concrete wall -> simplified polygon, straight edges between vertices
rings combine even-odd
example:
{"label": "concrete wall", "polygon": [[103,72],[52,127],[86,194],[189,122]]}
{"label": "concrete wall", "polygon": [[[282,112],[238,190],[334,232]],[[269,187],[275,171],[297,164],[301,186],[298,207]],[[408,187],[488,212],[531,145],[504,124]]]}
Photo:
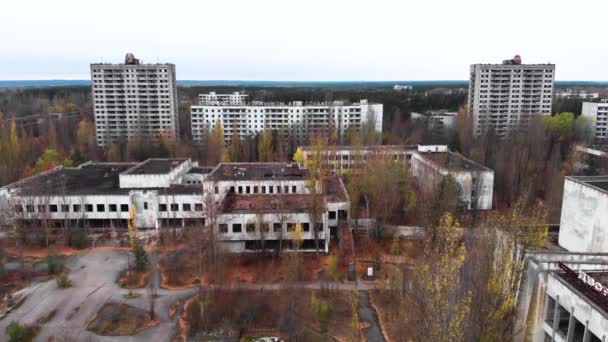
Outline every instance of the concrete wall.
{"label": "concrete wall", "polygon": [[572,270],[584,270],[588,271],[599,270],[606,270],[608,263],[608,253],[572,253],[565,251],[539,251],[526,254],[526,264],[525,275],[520,286],[517,302],[517,316],[514,341],[524,341],[526,335],[533,336],[532,341],[544,341],[544,318],[548,277],[551,272],[560,270],[558,263],[563,262],[567,264]]}
{"label": "concrete wall", "polygon": [[129,171],[141,166],[141,163],[128,170],[120,174],[119,175],[119,180],[120,188],[168,188],[173,184],[182,183],[182,176],[188,172],[192,168],[192,164],[190,160],[186,160],[178,165],[169,172],[164,174],[130,174]]}
{"label": "concrete wall", "polygon": [[434,191],[443,177],[450,176],[454,178],[459,188],[459,200],[466,205],[467,209],[473,209],[472,202],[473,191],[475,191],[476,202],[475,209],[484,210],[492,209],[494,172],[490,170],[452,171],[444,169],[439,167],[419,154],[414,153],[410,161],[413,176],[415,177],[421,187],[428,191]]}
{"label": "concrete wall", "polygon": [[573,252],[584,252],[597,253],[608,252],[608,193],[599,190],[574,180],[566,178],[565,182],[560,224],[559,245]]}
{"label": "concrete wall", "polygon": [[[549,274],[547,281],[546,294],[555,300],[581,323],[587,325],[587,329],[601,339],[608,337],[608,318],[601,312],[599,308],[589,303],[587,299],[571,289],[563,279],[557,275],[553,274]],[[553,336],[559,335],[557,333],[553,333],[553,329],[545,322],[543,322],[543,330]],[[547,312],[546,302],[543,313]]]}
{"label": "concrete wall", "polygon": [[[259,240],[263,237],[267,240],[278,240],[281,236],[281,232],[273,232],[273,224],[283,221],[282,240],[290,240],[290,234],[287,230],[287,223],[294,223],[298,224],[305,223],[311,223],[310,216],[306,213],[287,213],[275,214],[269,213],[261,215],[261,221],[269,224],[270,231],[262,235],[258,226],[259,219],[256,213],[241,213],[239,214],[222,214],[218,216],[217,221],[218,227],[216,227],[219,239],[223,241],[250,241]],[[319,232],[318,238],[326,240],[325,245],[321,246],[325,252],[328,252],[329,235],[329,228],[327,218],[327,212],[322,215],[323,231]],[[310,230],[302,235],[304,239],[314,239],[314,232],[312,224],[310,224]],[[246,223],[256,224],[256,230],[252,233],[246,232]],[[228,224],[228,233],[223,233],[219,232],[219,224]],[[241,224],[241,233],[233,233],[233,224]]]}

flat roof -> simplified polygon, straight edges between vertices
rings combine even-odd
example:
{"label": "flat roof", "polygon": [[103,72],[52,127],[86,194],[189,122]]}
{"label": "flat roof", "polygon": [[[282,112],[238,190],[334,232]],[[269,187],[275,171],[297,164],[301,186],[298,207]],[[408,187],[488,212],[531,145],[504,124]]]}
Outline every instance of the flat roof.
{"label": "flat roof", "polygon": [[[44,172],[6,186],[11,189],[20,189],[20,196],[75,196],[98,195],[127,195],[132,190],[138,190],[138,188],[120,188],[119,175],[125,171],[140,164],[134,163],[101,163],[88,162],[77,167],[67,168],[62,167]],[[202,194],[203,190],[201,185],[173,184],[167,188],[147,188],[143,190],[156,190],[162,195]]]}
{"label": "flat roof", "polygon": [[608,156],[608,144],[596,144],[586,145],[576,144],[575,147],[577,151],[585,152],[591,154],[593,154],[597,156],[606,157]]}
{"label": "flat roof", "polygon": [[324,179],[324,196],[328,202],[344,202],[348,201],[347,193],[343,183],[340,178],[341,177],[335,176],[329,176]]}
{"label": "flat roof", "polygon": [[[554,273],[557,275],[572,289],[579,293],[601,310],[606,316],[608,313],[608,298],[580,279],[577,272],[571,269]],[[590,277],[606,287],[608,283],[608,270],[604,271],[596,271],[584,272]]]}
{"label": "flat roof", "polygon": [[124,171],[123,174],[138,175],[163,174],[167,174],[175,168],[189,159],[184,158],[167,159],[151,158],[136,165],[128,170]]}
{"label": "flat roof", "polygon": [[197,167],[192,167],[188,172],[188,174],[208,174],[212,172],[215,167],[203,167],[195,166]]}
{"label": "flat roof", "polygon": [[452,152],[448,151],[442,153],[422,152],[418,152],[423,158],[432,162],[438,166],[451,171],[492,171],[492,170],[484,166],[466,158],[459,154]]}
{"label": "flat roof", "polygon": [[133,163],[88,163],[75,168],[60,168],[42,173],[35,176],[24,179],[8,186],[10,188],[20,188],[22,196],[38,196],[43,195],[58,196],[67,195],[65,196],[98,194],[123,194],[128,193],[130,189],[121,189],[119,185],[119,174],[137,164]]}
{"label": "flat roof", "polygon": [[567,179],[577,182],[596,189],[603,192],[608,193],[608,175],[603,175],[601,176],[566,176],[566,180]]}
{"label": "flat roof", "polygon": [[308,212],[311,207],[311,203],[313,196],[309,194],[288,194],[262,195],[245,195],[230,193],[225,196],[222,205],[221,212],[224,214],[247,213],[266,213],[297,212],[304,213]]}
{"label": "flat roof", "polygon": [[246,180],[254,181],[257,180],[306,180],[308,176],[308,170],[299,167],[296,163],[278,163],[273,162],[269,163],[221,163],[208,175],[208,180],[217,181]]}

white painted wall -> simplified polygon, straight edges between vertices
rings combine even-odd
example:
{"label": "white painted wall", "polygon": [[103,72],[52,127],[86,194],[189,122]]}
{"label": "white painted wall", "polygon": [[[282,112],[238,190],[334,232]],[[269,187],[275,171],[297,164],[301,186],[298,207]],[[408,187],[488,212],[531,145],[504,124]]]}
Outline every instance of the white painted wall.
{"label": "white painted wall", "polygon": [[[413,153],[411,160],[412,175],[416,178],[420,185],[428,191],[434,191],[441,178],[450,175],[454,178],[459,187],[459,200],[467,204],[467,209],[472,209],[471,203],[473,190],[477,191],[476,209],[483,210],[487,210],[492,209],[494,172],[490,170],[452,171],[439,167],[429,160],[417,153]],[[477,183],[474,187],[473,181],[474,177]]]}
{"label": "white painted wall", "polygon": [[171,170],[170,172],[163,174],[131,174],[128,172],[142,165],[141,163],[119,174],[119,183],[121,188],[167,188],[171,186],[171,184],[182,183],[182,176],[188,172],[192,167],[192,163],[189,159],[182,162]]}
{"label": "white painted wall", "polygon": [[581,252],[608,253],[608,193],[602,191],[569,178],[565,178],[564,191],[560,223],[559,245],[572,252]]}

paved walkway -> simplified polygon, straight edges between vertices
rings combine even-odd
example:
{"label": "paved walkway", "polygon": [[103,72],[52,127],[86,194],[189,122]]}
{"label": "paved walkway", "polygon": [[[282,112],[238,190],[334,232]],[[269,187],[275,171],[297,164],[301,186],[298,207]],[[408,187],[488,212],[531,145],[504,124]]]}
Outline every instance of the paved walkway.
{"label": "paved walkway", "polygon": [[[168,341],[175,333],[175,320],[168,316],[169,306],[179,300],[193,296],[199,289],[193,287],[181,290],[160,288],[160,272],[156,269],[157,254],[150,253],[150,261],[153,266],[151,277],[152,284],[156,287],[158,296],[155,303],[155,311],[161,324],[145,330],[137,335],[125,337],[103,337],[84,330],[87,320],[107,302],[122,302],[147,310],[149,305],[146,288],[131,291],[142,295],[138,298],[130,299],[123,298],[130,291],[117,286],[116,280],[120,272],[127,267],[127,250],[98,249],[81,253],[67,258],[66,265],[70,270],[69,276],[72,281],[72,287],[65,289],[58,288],[56,282],[52,280],[32,285],[23,291],[29,293],[21,306],[9,314],[4,320],[0,321],[0,340],[5,339],[5,328],[12,320],[32,325],[55,309],[57,311],[51,320],[41,326],[41,331],[35,340],[46,341],[52,336],[59,341]],[[376,284],[365,282],[349,283],[325,282],[317,281],[315,282],[288,284],[239,284],[228,286],[203,287],[202,291],[208,291],[216,288],[242,290],[279,290],[292,286],[305,289],[317,289],[326,288],[349,291],[354,289],[367,290],[378,288]]]}

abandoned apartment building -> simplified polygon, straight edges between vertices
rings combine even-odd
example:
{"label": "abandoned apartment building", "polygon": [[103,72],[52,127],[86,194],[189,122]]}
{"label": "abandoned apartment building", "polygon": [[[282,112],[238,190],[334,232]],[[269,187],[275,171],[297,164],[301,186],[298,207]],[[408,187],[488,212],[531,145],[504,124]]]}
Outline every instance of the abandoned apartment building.
{"label": "abandoned apartment building", "polygon": [[120,163],[88,162],[75,167],[58,167],[0,188],[1,225],[22,224],[28,226],[43,224],[52,227],[75,226],[102,229],[127,227],[129,219],[138,229],[160,229],[174,227],[214,225],[218,236],[227,250],[235,252],[257,249],[263,239],[266,248],[273,248],[279,239],[289,240],[289,234],[299,224],[303,231],[303,250],[315,248],[315,234],[323,250],[328,251],[330,237],[336,237],[339,220],[347,220],[349,215],[348,196],[340,177],[329,177],[313,192],[309,188],[308,171],[292,163],[222,163],[213,168],[200,167],[189,159],[149,159],[140,163]]}
{"label": "abandoned apartment building", "polygon": [[565,341],[603,342],[608,340],[608,176],[571,176],[565,178],[561,216],[559,228],[551,230],[543,248],[526,252],[526,271],[519,295],[518,334],[516,341]]}

